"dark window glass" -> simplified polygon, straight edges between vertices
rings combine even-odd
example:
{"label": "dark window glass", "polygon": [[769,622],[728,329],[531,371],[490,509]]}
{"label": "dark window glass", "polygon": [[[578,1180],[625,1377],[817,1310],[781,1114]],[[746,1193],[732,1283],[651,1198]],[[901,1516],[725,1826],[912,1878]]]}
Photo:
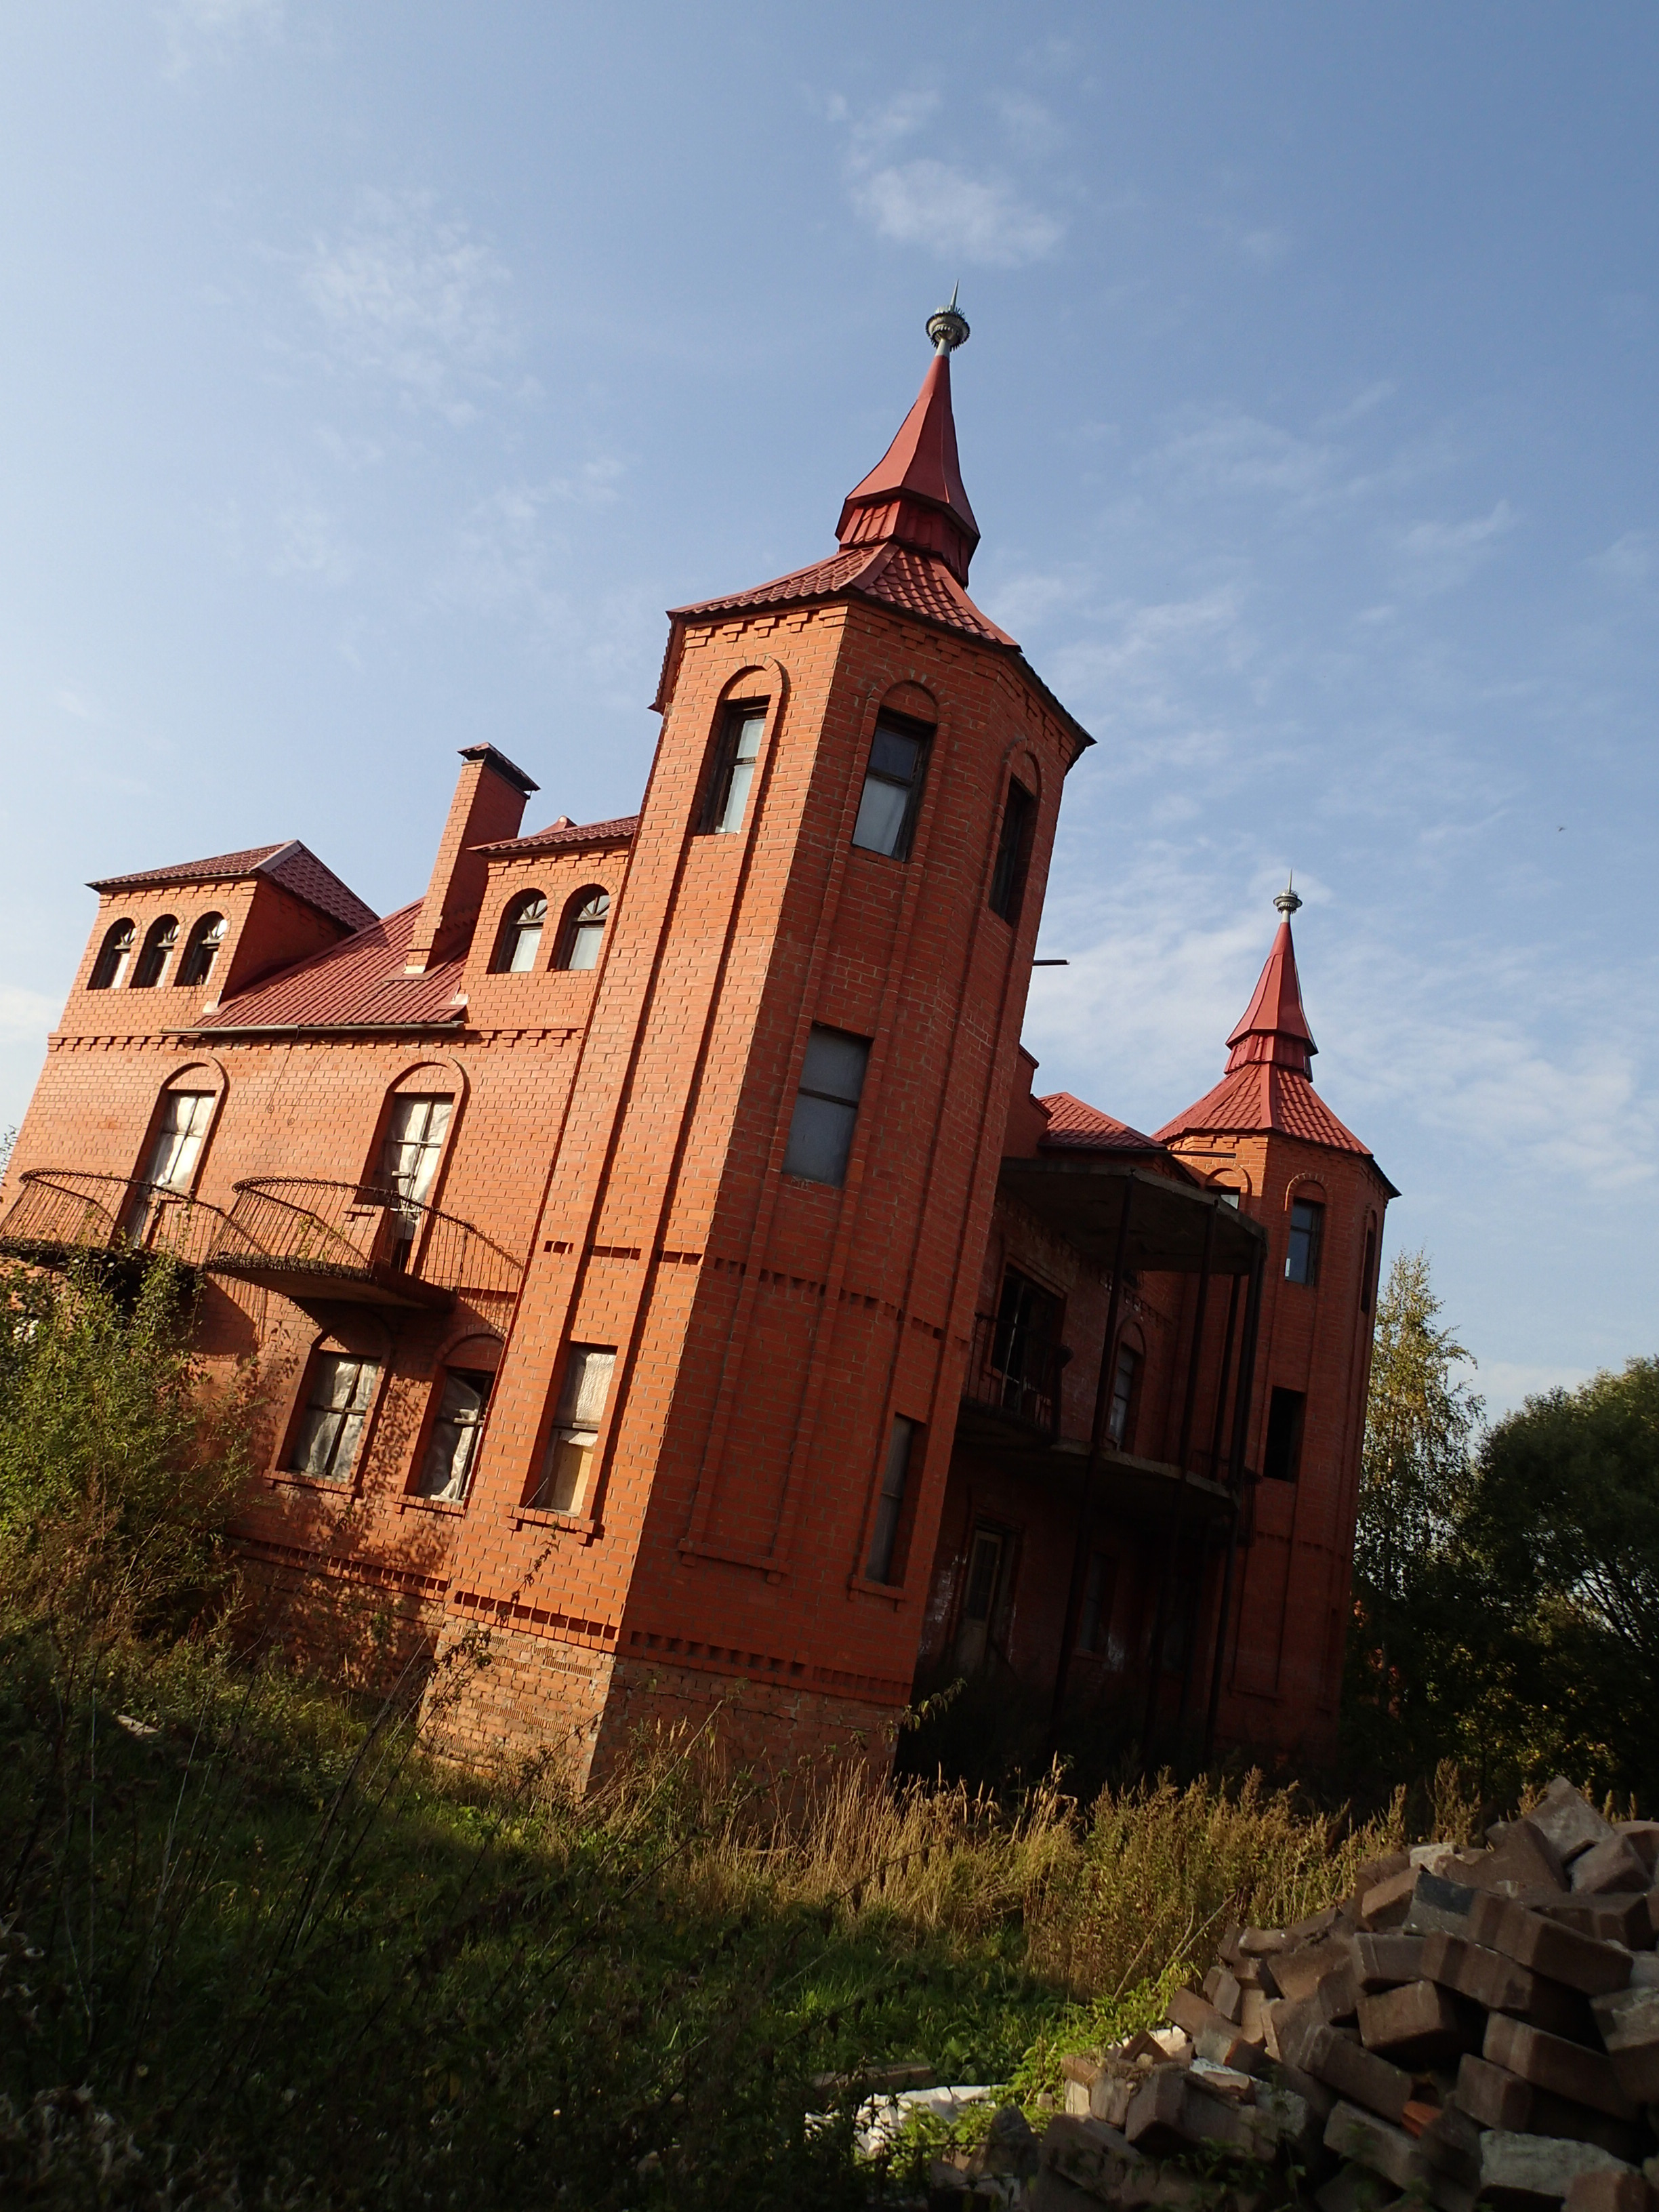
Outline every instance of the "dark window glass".
{"label": "dark window glass", "polygon": [[921,1425],[903,1416],[896,1417],[887,1452],[866,1572],[868,1581],[884,1583],[896,1580],[895,1554],[905,1497],[910,1462],[921,1430]]}
{"label": "dark window glass", "polygon": [[445,1372],[443,1389],[416,1487],[418,1495],[458,1503],[465,1500],[493,1377],[489,1372],[451,1370]]}
{"label": "dark window glass", "polygon": [[1015,780],[1008,785],[989,901],[993,911],[1012,922],[1018,915],[1030,844],[1030,832],[1036,811],[1036,799]]}
{"label": "dark window glass", "polygon": [[224,939],[227,929],[225,916],[216,913],[210,913],[199,918],[192,927],[177,975],[178,984],[194,987],[205,983],[210,978],[218,951]]}
{"label": "dark window glass", "polygon": [[131,921],[124,921],[112,926],[106,935],[90,979],[88,988],[96,990],[118,988],[125,982],[131,965],[136,937],[136,927]]}
{"label": "dark window glass", "polygon": [[716,753],[714,774],[711,781],[703,827],[709,832],[735,833],[743,828],[747,800],[756,770],[767,711],[764,703],[747,702],[729,708]]}
{"label": "dark window glass", "polygon": [[991,1346],[990,1369],[1003,1409],[1045,1427],[1053,1426],[1059,1365],[1058,1357],[1063,1308],[1061,1299],[1012,1267],[1006,1270]]}
{"label": "dark window glass", "polygon": [[1119,1449],[1129,1449],[1135,1384],[1140,1363],[1139,1355],[1131,1347],[1120,1346],[1114,1371],[1112,1394],[1108,1424],[1109,1441]]}
{"label": "dark window glass", "polygon": [[921,792],[930,732],[924,725],[906,723],[896,717],[884,717],[878,722],[872,740],[860,806],[852,836],[852,844],[863,849],[902,860],[908,857]]}
{"label": "dark window glass", "polygon": [[1000,1531],[981,1527],[975,1530],[967,1564],[966,1578],[956,1644],[955,1662],[961,1673],[972,1674],[983,1664],[1003,1589],[1006,1540]]}
{"label": "dark window glass", "polygon": [[561,966],[569,970],[592,970],[597,964],[610,910],[610,894],[601,887],[591,886],[575,894],[568,910]]}
{"label": "dark window glass", "polygon": [[168,956],[177,945],[178,926],[175,917],[168,915],[161,918],[152,925],[147,934],[131,978],[133,988],[154,988],[160,982]]}
{"label": "dark window glass", "polygon": [[1374,1224],[1367,1226],[1364,1253],[1361,1290],[1361,1312],[1366,1315],[1371,1313],[1376,1261],[1376,1231]]}
{"label": "dark window glass", "polygon": [[491,965],[495,972],[519,974],[532,971],[535,966],[546,921],[547,903],[544,895],[533,890],[520,896],[507,910]]}
{"label": "dark window glass", "polygon": [[1298,1200],[1292,1202],[1285,1276],[1289,1281],[1310,1285],[1317,1284],[1322,1230],[1323,1206],[1316,1201]]}
{"label": "dark window glass", "polygon": [[843,1184],[870,1049],[870,1040],[827,1027],[813,1025],[805,1057],[784,1164],[784,1173],[839,1188]]}
{"label": "dark window glass", "polygon": [[1106,1553],[1096,1553],[1091,1558],[1078,1633],[1078,1648],[1085,1652],[1103,1654],[1107,1650],[1115,1591],[1116,1560]]}
{"label": "dark window glass", "polygon": [[1271,1392],[1262,1470],[1263,1479],[1291,1482],[1297,1479],[1305,1407],[1305,1394],[1276,1387]]}

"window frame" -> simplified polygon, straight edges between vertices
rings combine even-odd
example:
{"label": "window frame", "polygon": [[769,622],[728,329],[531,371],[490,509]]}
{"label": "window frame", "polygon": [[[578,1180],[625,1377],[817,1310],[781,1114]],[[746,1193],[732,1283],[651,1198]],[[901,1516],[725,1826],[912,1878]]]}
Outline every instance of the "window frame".
{"label": "window frame", "polygon": [[[435,1503],[464,1506],[468,1499],[496,1377],[496,1370],[479,1369],[446,1360],[438,1370],[429,1397],[430,1414],[406,1494]],[[448,1461],[448,1480],[441,1487],[431,1487],[428,1479],[441,1430],[446,1425],[445,1407],[453,1385],[458,1382],[471,1386],[482,1384],[473,1419],[464,1425],[452,1418],[448,1423],[456,1430],[455,1443]],[[458,1458],[462,1462],[459,1486],[455,1471]],[[464,1352],[465,1344],[454,1347]]]}
{"label": "window frame", "polygon": [[[828,1024],[811,1024],[796,1086],[781,1173],[823,1188],[844,1189],[869,1072],[869,1062],[874,1040]],[[824,1090],[808,1081],[815,1041],[822,1036],[863,1048],[857,1091],[852,1097]],[[837,1108],[848,1116],[836,1175],[833,1178],[810,1172],[797,1162],[798,1148],[804,1152],[814,1139],[814,1121],[822,1127],[824,1116],[802,1115],[802,1102],[808,1100],[817,1105]]]}
{"label": "window frame", "polygon": [[1012,927],[1017,924],[1020,915],[1038,806],[1037,796],[1012,773],[1006,781],[997,847],[988,901],[990,910]]}
{"label": "window frame", "polygon": [[[372,1434],[373,1421],[386,1371],[386,1361],[377,1354],[356,1352],[321,1344],[314,1346],[307,1364],[278,1474],[333,1490],[349,1490],[356,1486]],[[327,1472],[319,1473],[299,1462],[311,1414],[337,1413],[343,1416],[327,1453]],[[343,1407],[318,1402],[318,1387],[325,1365],[355,1365],[360,1382],[366,1372],[369,1380],[359,1404],[355,1381],[350,1398]],[[354,1414],[357,1424],[351,1434],[349,1456],[343,1472],[339,1470],[339,1451]]]}
{"label": "window frame", "polygon": [[189,988],[200,988],[210,981],[216,962],[228,933],[228,919],[223,912],[211,908],[198,917],[191,925],[175,974],[175,985]]}
{"label": "window frame", "polygon": [[[711,765],[701,813],[700,835],[738,835],[745,828],[772,702],[767,697],[725,702],[711,758]],[[757,726],[753,753],[741,757],[738,749],[744,731],[752,720]],[[739,769],[744,769],[735,819],[728,819]]]}
{"label": "window frame", "polygon": [[100,991],[124,988],[131,970],[138,939],[137,922],[132,917],[126,917],[112,923],[106,931],[88,979],[88,989]]}
{"label": "window frame", "polygon": [[[540,1467],[529,1503],[532,1508],[576,1519],[592,1511],[596,1466],[607,1419],[611,1411],[620,1346],[583,1341],[568,1343],[562,1364],[560,1391],[540,1456]],[[580,1455],[566,1501],[558,1502],[556,1478],[561,1470],[558,1455],[562,1449],[574,1449]],[[596,1404],[589,1393],[590,1363],[604,1358],[603,1389]]]}
{"label": "window frame", "polygon": [[883,1457],[864,1574],[866,1581],[886,1588],[902,1588],[907,1563],[909,1504],[914,1493],[913,1473],[919,1463],[918,1451],[925,1452],[926,1425],[903,1414],[894,1414]]}
{"label": "window frame", "polygon": [[[611,922],[613,895],[608,886],[595,883],[580,886],[565,902],[553,964],[558,971],[590,975],[598,968]],[[594,956],[591,962],[577,964],[573,957],[581,939],[583,929],[594,919],[599,924],[594,941]],[[588,910],[603,900],[603,912],[592,917]]]}
{"label": "window frame", "polygon": [[[904,865],[911,858],[917,821],[926,789],[936,726],[884,708],[878,711],[866,754],[859,803],[848,842],[854,849]],[[891,848],[861,842],[857,833],[872,781],[889,789],[903,788],[908,795]],[[884,732],[918,746],[914,770],[907,783],[902,784],[896,776],[873,765],[876,749]]]}
{"label": "window frame", "polygon": [[[534,973],[538,966],[540,950],[547,927],[549,902],[545,893],[533,887],[520,891],[504,909],[489,966],[491,974],[518,975]],[[535,918],[529,958],[520,966],[517,957],[526,938],[532,933],[528,910],[539,902],[540,912]]]}
{"label": "window frame", "polygon": [[179,924],[176,916],[166,914],[154,921],[145,933],[137,957],[132,964],[129,988],[155,988],[161,985],[169,955],[178,948]]}
{"label": "window frame", "polygon": [[1269,1389],[1266,1424],[1263,1431],[1261,1480],[1295,1485],[1299,1480],[1306,1422],[1307,1393],[1273,1384]]}
{"label": "window frame", "polygon": [[[1305,1287],[1318,1287],[1324,1234],[1326,1206],[1322,1198],[1291,1196],[1287,1210],[1288,1222],[1285,1280]],[[1297,1222],[1297,1214],[1305,1211],[1313,1216],[1311,1222]],[[1299,1262],[1303,1272],[1296,1272]]]}
{"label": "window frame", "polygon": [[[1120,1336],[1114,1358],[1111,1390],[1108,1403],[1106,1440],[1112,1449],[1132,1456],[1140,1381],[1145,1364],[1144,1349]],[[1127,1363],[1127,1388],[1121,1389]],[[1116,1419],[1119,1405],[1123,1408],[1121,1422]]]}

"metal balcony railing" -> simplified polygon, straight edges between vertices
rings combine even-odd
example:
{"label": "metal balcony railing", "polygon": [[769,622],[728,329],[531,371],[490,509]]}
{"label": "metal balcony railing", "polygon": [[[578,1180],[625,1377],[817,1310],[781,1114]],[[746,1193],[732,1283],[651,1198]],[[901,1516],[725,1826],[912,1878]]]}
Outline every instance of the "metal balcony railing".
{"label": "metal balcony railing", "polygon": [[1071,1356],[1068,1349],[992,1315],[975,1316],[970,1354],[962,1389],[964,1403],[1000,1413],[1051,1438],[1058,1432],[1060,1373]]}
{"label": "metal balcony railing", "polygon": [[509,1297],[518,1291],[522,1264],[471,1224],[385,1188],[308,1178],[247,1179],[234,1185],[233,1206],[213,1242],[206,1263],[212,1272],[320,1297],[334,1294],[397,1304],[442,1304],[459,1293]]}
{"label": "metal balcony railing", "polygon": [[186,1267],[200,1269],[228,1217],[204,1200],[141,1179],[55,1168],[30,1170],[21,1176],[19,1194],[0,1224],[0,1252],[46,1267],[61,1267],[79,1252],[134,1260],[163,1255]]}

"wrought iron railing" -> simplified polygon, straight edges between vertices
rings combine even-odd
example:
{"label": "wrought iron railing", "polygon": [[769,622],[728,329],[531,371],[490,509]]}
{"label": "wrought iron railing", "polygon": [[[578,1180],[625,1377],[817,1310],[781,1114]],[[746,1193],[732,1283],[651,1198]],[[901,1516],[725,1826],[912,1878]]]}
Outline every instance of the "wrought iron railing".
{"label": "wrought iron railing", "polygon": [[1060,1374],[1070,1356],[1069,1350],[994,1315],[975,1316],[969,1358],[963,1385],[963,1402],[1003,1413],[1050,1437],[1058,1433]]}
{"label": "wrought iron railing", "polygon": [[390,1284],[399,1275],[432,1289],[507,1297],[517,1292],[522,1264],[474,1226],[388,1188],[307,1178],[252,1178],[235,1184],[232,1205],[206,1261],[214,1272],[256,1279],[275,1273]]}
{"label": "wrought iron railing", "polygon": [[75,1252],[128,1256],[165,1255],[187,1267],[201,1267],[227,1218],[220,1209],[184,1193],[140,1179],[63,1169],[27,1170],[19,1179],[19,1194],[0,1224],[0,1251],[45,1265],[60,1265]]}

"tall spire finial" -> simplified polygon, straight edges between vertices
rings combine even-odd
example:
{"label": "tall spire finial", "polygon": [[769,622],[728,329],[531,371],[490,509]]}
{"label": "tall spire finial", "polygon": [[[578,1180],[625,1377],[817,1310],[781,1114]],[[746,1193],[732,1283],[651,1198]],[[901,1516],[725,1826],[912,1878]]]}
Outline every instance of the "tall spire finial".
{"label": "tall spire finial", "polygon": [[1298,910],[1304,902],[1293,888],[1293,871],[1289,878],[1285,890],[1276,896],[1272,902],[1286,922]]}
{"label": "tall spire finial", "polygon": [[947,355],[967,342],[970,335],[969,325],[957,307],[959,282],[954,287],[950,302],[929,318],[927,326],[927,333],[934,344],[936,353]]}

